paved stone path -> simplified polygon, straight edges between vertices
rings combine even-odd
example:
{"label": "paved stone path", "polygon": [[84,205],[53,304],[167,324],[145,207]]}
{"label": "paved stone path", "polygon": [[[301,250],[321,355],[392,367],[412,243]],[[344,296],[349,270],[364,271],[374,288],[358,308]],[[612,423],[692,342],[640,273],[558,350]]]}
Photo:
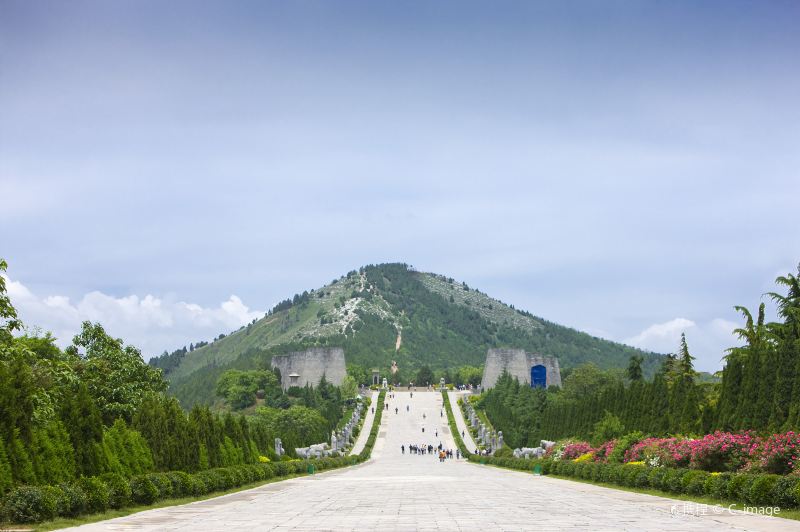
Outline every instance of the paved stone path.
{"label": "paved stone path", "polygon": [[371,406],[367,409],[361,430],[349,454],[352,455],[358,455],[364,448],[368,439],[371,428],[374,420],[375,414],[372,409],[376,407],[377,400],[379,395],[377,391],[373,391],[371,397]]}
{"label": "paved stone path", "polygon": [[468,450],[473,451],[474,452],[478,447],[467,427],[466,421],[458,403],[458,398],[466,397],[471,394],[468,392],[450,391],[448,393],[457,428],[463,434],[462,439]]}
{"label": "paved stone path", "polygon": [[[442,398],[440,393],[415,392],[412,399],[407,392],[397,392],[394,399],[389,399],[390,410],[385,412],[371,461],[358,466],[270,484],[257,488],[190,504],[153,510],[81,527],[85,531],[150,530],[223,530],[227,532],[261,530],[464,530],[609,530],[654,531],[717,530],[800,530],[800,524],[793,521],[735,513],[697,517],[683,514],[683,502],[590,485],[452,460],[440,464],[435,456],[401,454],[400,445],[429,443],[454,448],[445,417],[440,417]],[[670,515],[674,505],[678,515]]]}

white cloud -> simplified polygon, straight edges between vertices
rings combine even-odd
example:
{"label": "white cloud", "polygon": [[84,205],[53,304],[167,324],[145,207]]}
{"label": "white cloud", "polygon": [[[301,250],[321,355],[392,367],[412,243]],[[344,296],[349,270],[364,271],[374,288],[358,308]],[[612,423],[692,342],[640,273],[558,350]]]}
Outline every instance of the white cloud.
{"label": "white cloud", "polygon": [[648,327],[634,337],[624,340],[624,343],[637,347],[648,349],[659,352],[672,352],[676,350],[680,339],[680,335],[688,329],[697,327],[694,321],[684,318],[676,318],[667,322],[654,324]]}
{"label": "white cloud", "polygon": [[673,353],[678,351],[681,333],[685,332],[690,352],[695,358],[695,367],[699,370],[714,372],[721,368],[726,349],[740,344],[733,332],[740,324],[721,318],[715,318],[707,322],[697,323],[689,319],[679,317],[666,322],[653,324],[646,328],[637,335],[621,341],[626,344],[661,353]]}
{"label": "white cloud", "polygon": [[63,346],[68,345],[84,320],[100,322],[110,334],[140,348],[145,358],[200,340],[209,340],[222,332],[227,333],[264,315],[264,311],[249,309],[238,296],[233,295],[217,307],[203,307],[197,304],[160,298],[149,294],[142,297],[135,295],[116,297],[97,291],[89,292],[74,303],[68,297],[60,295],[38,296],[21,283],[6,278],[8,293],[21,318],[26,325],[50,331],[58,338],[58,343]]}

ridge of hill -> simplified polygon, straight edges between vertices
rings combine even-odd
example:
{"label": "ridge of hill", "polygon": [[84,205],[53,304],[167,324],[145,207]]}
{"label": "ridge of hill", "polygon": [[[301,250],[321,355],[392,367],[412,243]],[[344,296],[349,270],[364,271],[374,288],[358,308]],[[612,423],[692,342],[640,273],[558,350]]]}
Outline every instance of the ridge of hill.
{"label": "ridge of hill", "polygon": [[394,359],[403,372],[415,371],[425,364],[435,370],[467,365],[478,366],[483,364],[487,349],[493,347],[513,347],[557,357],[563,369],[591,361],[602,369],[625,368],[631,355],[642,355],[644,372],[650,376],[660,363],[660,355],[606,340],[554,323],[517,309],[449,277],[414,270],[405,264],[366,265],[321,287],[281,302],[263,318],[189,352],[178,352],[150,360],[152,365],[164,369],[172,391],[186,407],[196,403],[213,403],[216,378],[227,369],[248,369],[268,367],[272,356],[312,346],[336,346],[344,348],[348,363],[387,370]]}

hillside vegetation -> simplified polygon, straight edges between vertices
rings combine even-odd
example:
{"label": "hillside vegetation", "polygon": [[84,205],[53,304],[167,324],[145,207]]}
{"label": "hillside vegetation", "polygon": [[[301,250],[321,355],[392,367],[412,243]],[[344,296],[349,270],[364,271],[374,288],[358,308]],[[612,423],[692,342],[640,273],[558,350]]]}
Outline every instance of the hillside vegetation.
{"label": "hillside vegetation", "polygon": [[348,364],[379,368],[384,375],[394,359],[408,377],[425,365],[435,370],[467,365],[482,366],[488,347],[516,347],[558,358],[563,369],[591,362],[604,369],[625,368],[631,355],[642,355],[645,374],[652,375],[659,364],[657,355],[605,340],[553,323],[516,309],[477,290],[444,276],[416,271],[404,264],[369,265],[355,270],[323,287],[299,294],[279,304],[263,318],[206,345],[152,359],[151,365],[162,368],[171,383],[170,390],[186,408],[197,403],[211,404],[214,400],[214,389],[217,378],[227,369],[255,369],[268,367],[272,356],[311,346],[324,345],[344,347]]}

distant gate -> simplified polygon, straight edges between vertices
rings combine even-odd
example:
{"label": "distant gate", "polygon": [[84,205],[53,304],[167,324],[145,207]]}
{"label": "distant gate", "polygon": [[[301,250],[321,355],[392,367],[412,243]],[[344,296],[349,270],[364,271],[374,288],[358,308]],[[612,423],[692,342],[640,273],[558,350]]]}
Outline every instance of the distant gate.
{"label": "distant gate", "polygon": [[531,369],[531,387],[536,388],[547,388],[547,371],[545,365],[534,365]]}

